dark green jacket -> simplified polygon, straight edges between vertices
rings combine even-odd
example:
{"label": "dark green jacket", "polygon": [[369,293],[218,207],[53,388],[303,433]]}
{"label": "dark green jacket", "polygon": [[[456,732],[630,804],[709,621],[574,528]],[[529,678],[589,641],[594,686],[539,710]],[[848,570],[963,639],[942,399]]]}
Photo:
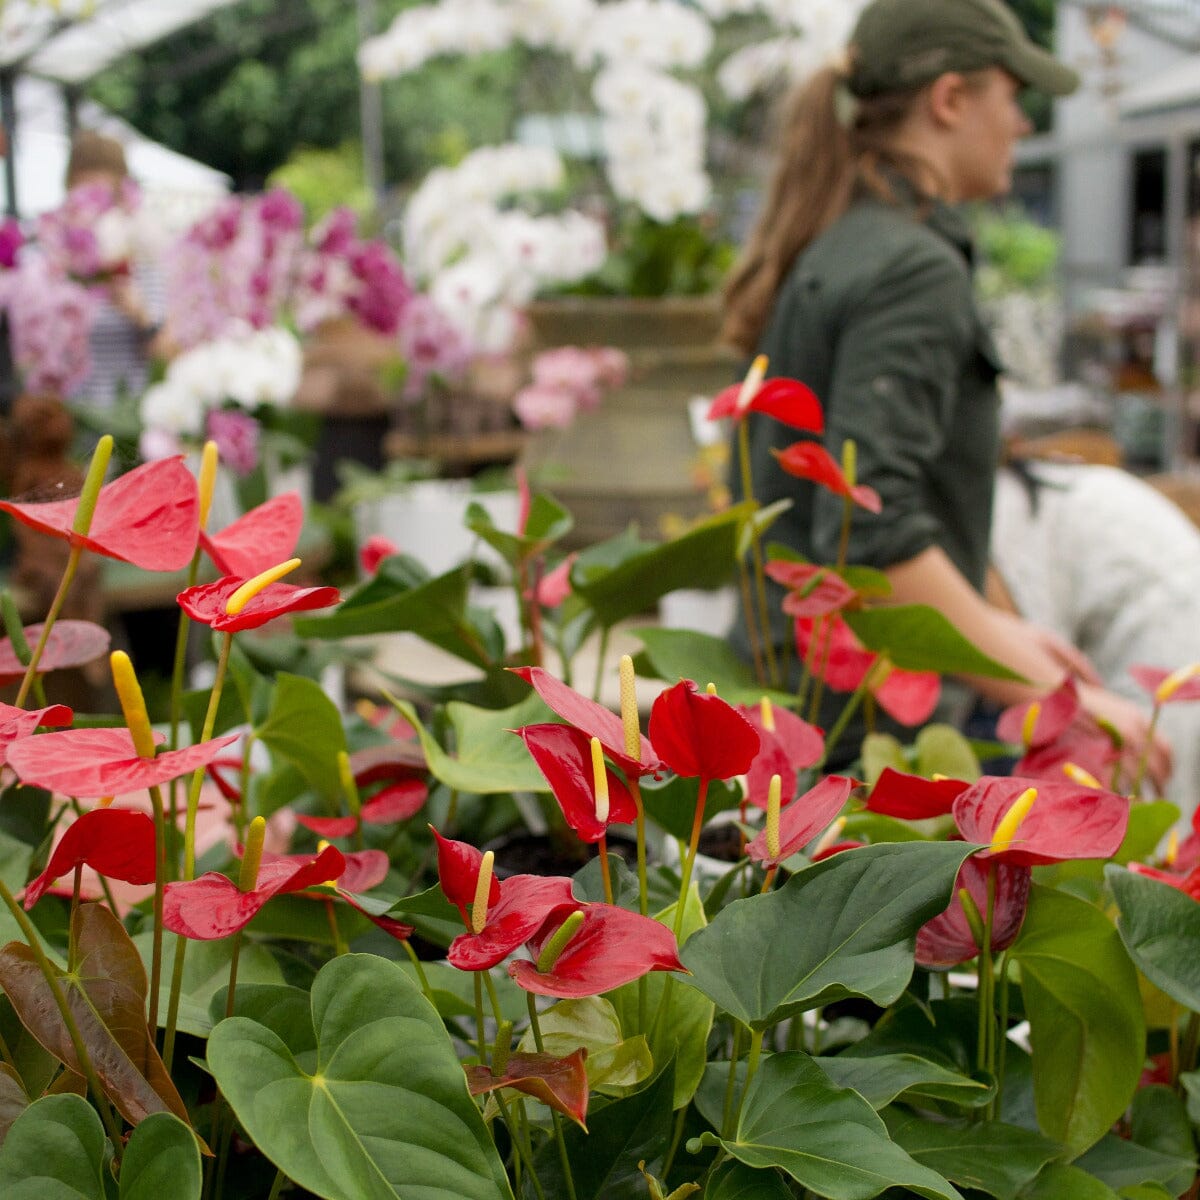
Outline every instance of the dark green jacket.
{"label": "dark green jacket", "polygon": [[[889,204],[863,198],[801,254],[781,288],[760,348],[769,358],[769,375],[801,379],[815,391],[826,412],[825,446],[840,461],[843,440],[853,438],[857,445],[858,481],[876,488],[884,506],[878,516],[856,508],[847,561],[881,568],[910,559],[931,546],[941,546],[971,584],[982,590],[986,570],[994,477],[999,453],[997,377],[999,363],[973,299],[970,235],[960,213],[943,205]],[[771,528],[766,540],[781,541],[817,562],[835,562],[843,512],[842,499],[782,472],[770,453],[806,436],[767,417],[750,417],[754,493],[763,504],[789,496],[794,504]],[[778,611],[779,591],[772,594],[776,642],[790,639],[789,624]]]}

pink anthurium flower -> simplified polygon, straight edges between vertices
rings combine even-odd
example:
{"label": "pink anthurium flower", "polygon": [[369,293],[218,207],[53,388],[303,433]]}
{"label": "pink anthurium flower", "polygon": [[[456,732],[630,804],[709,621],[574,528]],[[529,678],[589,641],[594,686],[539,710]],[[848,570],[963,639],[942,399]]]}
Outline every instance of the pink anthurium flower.
{"label": "pink anthurium flower", "polygon": [[915,960],[926,968],[946,968],[953,967],[977,957],[980,950],[959,894],[961,889],[966,889],[979,914],[987,913],[988,872],[995,871],[995,889],[991,950],[993,954],[1006,950],[1016,939],[1024,920],[1031,883],[1031,871],[1029,867],[1000,862],[988,863],[973,856],[965,861],[957,877],[954,897],[946,911],[925,924],[917,935]]}
{"label": "pink anthurium flower", "polygon": [[194,880],[168,883],[164,890],[164,926],[172,932],[197,940],[214,940],[229,936],[244,928],[273,896],[301,891],[333,881],[343,874],[346,864],[342,853],[333,847],[327,847],[317,855],[301,856],[299,863],[293,856],[264,856],[254,889],[242,891],[234,880],[215,872],[209,872]]}
{"label": "pink anthurium flower", "polygon": [[585,1130],[589,1093],[585,1063],[587,1056],[586,1048],[581,1047],[565,1058],[539,1053],[515,1053],[509,1056],[504,1070],[498,1077],[490,1067],[477,1065],[465,1067],[469,1092],[473,1096],[485,1094],[503,1088],[510,1088],[532,1096],[567,1116]]}
{"label": "pink anthurium flower", "polygon": [[1042,699],[1011,706],[1002,712],[997,722],[997,737],[1004,741],[1025,746],[1027,750],[1042,748],[1055,742],[1066,733],[1083,713],[1074,679],[1068,676],[1057,689]]}
{"label": "pink anthurium flower", "polygon": [[192,620],[210,626],[214,631],[236,632],[261,626],[280,616],[294,612],[324,608],[339,603],[340,597],[338,589],[330,586],[299,587],[279,582],[271,583],[251,598],[239,612],[231,614],[226,611],[228,601],[248,579],[240,576],[226,576],[214,582],[189,588],[178,595],[177,601]]}
{"label": "pink anthurium flower", "polygon": [[780,466],[788,474],[815,483],[833,493],[850,500],[858,506],[877,515],[882,509],[881,499],[874,489],[866,485],[851,485],[839,464],[820,443],[813,441],[802,441],[793,444],[782,451],[772,451]]}
{"label": "pink anthurium flower", "polygon": [[880,775],[867,800],[866,808],[870,811],[904,820],[921,820],[948,815],[952,812],[954,800],[971,786],[969,782],[955,779],[932,780],[898,771],[887,766]]}
{"label": "pink anthurium flower", "polygon": [[640,734],[640,762],[625,754],[625,734],[621,718],[610,710],[577,692],[540,667],[520,667],[509,669],[530,684],[553,712],[589,737],[597,737],[607,757],[618,765],[628,777],[654,773],[660,766],[654,746]]}
{"label": "pink anthurium flower", "polygon": [[637,817],[637,806],[625,783],[611,768],[605,767],[609,799],[607,813],[601,815],[597,813],[596,792],[589,736],[572,726],[551,723],[527,726],[517,730],[549,785],[569,826],[584,842],[594,843],[603,838],[610,824],[633,824]]}
{"label": "pink anthurium flower", "polygon": [[[360,815],[362,824],[393,824],[410,818],[422,809],[427,798],[428,788],[424,783],[414,780],[407,780],[383,788],[377,795],[362,804]],[[359,827],[359,819],[353,816],[337,817],[319,817],[298,813],[296,819],[299,824],[325,838],[343,837],[351,834]]]}
{"label": "pink anthurium flower", "polygon": [[[1130,801],[1113,793],[1068,782],[1043,781],[1017,777],[984,777],[954,800],[953,817],[964,840],[989,845],[983,856],[1016,865],[1035,866],[1075,859],[1108,859],[1118,851],[1126,832]],[[1025,803],[1029,808],[1013,828],[1014,805]],[[1027,799],[1030,790],[1036,794],[1030,805]]]}
{"label": "pink anthurium flower", "polygon": [[799,381],[780,377],[763,380],[744,397],[745,383],[734,384],[720,391],[714,398],[707,413],[707,419],[714,420],[731,417],[738,421],[751,412],[769,416],[789,426],[814,432],[822,432],[824,425],[823,413],[818,399],[811,389]]}
{"label": "pink anthurium flower", "polygon": [[789,590],[781,605],[785,613],[796,618],[825,616],[845,608],[857,599],[858,593],[839,575],[831,569],[820,565],[778,560],[766,563],[765,571],[769,578]]}
{"label": "pink anthurium flower", "polygon": [[1173,671],[1142,665],[1130,666],[1129,675],[1147,691],[1155,704],[1192,701],[1200,699],[1200,664],[1192,664],[1186,667]]}
{"label": "pink anthurium flower", "polygon": [[[108,652],[111,636],[102,626],[83,620],[60,619],[53,625],[37,667],[38,674],[81,666],[96,660]],[[21,662],[10,640],[4,639],[0,644],[0,686],[20,682],[26,673],[26,666]],[[36,646],[45,627],[41,622],[24,628],[23,632],[27,644],[31,647]]]}
{"label": "pink anthurium flower", "polygon": [[1085,725],[1073,726],[1052,742],[1029,750],[1016,764],[1014,773],[1026,778],[1059,781],[1079,769],[1098,779],[1104,779],[1120,757],[1120,752],[1107,735],[1096,727],[1089,728]]}
{"label": "pink anthurium flower", "polygon": [[652,707],[649,723],[649,736],[656,753],[663,763],[678,775],[709,780],[726,779],[746,773],[760,749],[759,733],[743,714],[718,696],[702,692],[692,680],[682,680],[658,695]]}
{"label": "pink anthurium flower", "polygon": [[364,574],[370,576],[375,575],[384,560],[400,553],[399,548],[391,540],[380,534],[375,534],[366,539],[359,550],[359,562]]}
{"label": "pink anthurium flower", "polygon": [[772,849],[767,829],[763,829],[747,846],[746,851],[751,860],[769,868],[774,868],[806,845],[838,816],[858,781],[848,777],[833,775],[824,778],[805,794],[783,807],[779,815],[778,846]]}
{"label": "pink anthurium flower", "polygon": [[[238,735],[231,734],[179,750],[162,752],[152,759],[139,756],[130,732],[124,728],[64,730],[24,739],[9,746],[8,761],[22,782],[67,795],[84,798],[119,796],[165,784],[211,762],[225,746],[236,740]],[[155,734],[155,742],[160,744],[166,739]]]}
{"label": "pink anthurium flower", "polygon": [[556,608],[563,604],[571,592],[570,573],[579,554],[575,551],[562,560],[556,567],[541,578],[534,590],[534,598],[539,605],[546,608]]}
{"label": "pink anthurium flower", "polygon": [[182,455],[142,465],[101,488],[88,535],[74,534],[73,525],[80,500],[76,498],[42,503],[22,503],[0,499],[0,508],[36,530],[104,555],[153,571],[173,571],[185,567],[192,558],[200,531],[197,482],[184,465]]}
{"label": "pink anthurium flower", "polygon": [[[815,672],[820,673],[828,686],[837,691],[852,691],[858,688],[878,659],[878,655],[866,649],[839,615],[823,621],[802,618],[795,622],[797,652],[801,659],[812,664]],[[872,689],[872,694],[880,707],[904,726],[921,724],[933,714],[940,692],[940,677],[933,672],[915,672],[893,667],[882,682]],[[814,627],[821,631],[818,635],[818,644],[814,646]]]}
{"label": "pink anthurium flower", "polygon": [[215,535],[201,531],[199,543],[222,574],[249,578],[292,556],[298,542],[304,521],[303,504],[298,492],[288,492],[272,498],[250,510]]}
{"label": "pink anthurium flower", "polygon": [[1130,863],[1128,868],[1131,872],[1151,878],[1167,884],[1183,892],[1200,903],[1200,867],[1195,867],[1184,873],[1156,868],[1140,863]]}
{"label": "pink anthurium flower", "polygon": [[468,925],[468,932],[458,936],[448,949],[447,960],[458,969],[470,971],[486,970],[502,961],[522,945],[531,940],[548,921],[556,925],[581,904],[573,898],[570,878],[549,876],[515,875],[498,882],[499,897],[495,903],[489,902],[485,921],[477,933]]}
{"label": "pink anthurium flower", "polygon": [[149,884],[155,880],[156,862],[154,821],[141,811],[113,808],[103,808],[84,813],[69,826],[51,856],[45,870],[26,886],[23,903],[26,909],[31,908],[55,880],[81,866],[88,866],[106,877],[137,885]]}
{"label": "pink anthurium flower", "polygon": [[28,710],[0,703],[0,766],[8,760],[8,752],[13,744],[29,738],[39,726],[60,727],[69,725],[73,719],[73,711],[68,707],[57,704],[34,710]]}
{"label": "pink anthurium flower", "polygon": [[818,762],[824,751],[824,738],[821,731],[787,709],[771,706],[768,726],[763,707],[737,705],[737,709],[760,735],[760,749],[746,774],[746,794],[748,803],[765,810],[770,781],[777,773],[781,779],[781,792],[784,806],[795,796],[798,773]]}
{"label": "pink anthurium flower", "polygon": [[[563,920],[546,920],[536,934],[527,941],[535,961],[518,960],[508,964],[509,975],[525,991],[561,998],[576,998],[602,994],[637,979],[652,971],[683,971],[673,933],[667,927],[649,917],[607,904],[586,904],[558,913]],[[563,922],[575,911],[582,912],[582,921],[548,970],[539,970],[537,961]]]}

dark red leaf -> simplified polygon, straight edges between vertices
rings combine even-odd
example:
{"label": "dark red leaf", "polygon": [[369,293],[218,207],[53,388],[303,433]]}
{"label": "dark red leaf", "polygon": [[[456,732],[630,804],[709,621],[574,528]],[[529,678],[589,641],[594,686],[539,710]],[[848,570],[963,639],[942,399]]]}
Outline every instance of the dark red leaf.
{"label": "dark red leaf", "polygon": [[838,463],[820,443],[813,441],[801,441],[793,444],[782,451],[773,451],[780,466],[787,473],[819,485],[836,494],[851,500],[860,507],[877,515],[882,509],[881,499],[875,490],[865,485],[851,486]]}
{"label": "dark red leaf", "polygon": [[30,738],[38,726],[68,726],[73,719],[73,710],[63,705],[52,705],[42,709],[28,710],[0,703],[0,765],[6,763],[11,746],[18,741]]}
{"label": "dark red leaf", "polygon": [[1019,797],[1031,786],[1037,789],[1037,799],[1016,832],[1011,847],[993,856],[1013,865],[1035,866],[1075,859],[1108,859],[1118,851],[1125,833],[1129,814],[1129,800],[1110,792],[1083,787],[1076,784],[1015,777],[1004,778],[984,777],[954,800],[953,815],[964,840],[988,845],[993,842],[997,827]]}
{"label": "dark red leaf", "polygon": [[7,760],[23,782],[67,795],[89,798],[118,796],[164,784],[211,762],[223,748],[236,740],[239,735],[231,734],[179,750],[162,752],[152,759],[139,757],[128,729],[120,728],[74,729],[26,738],[10,746]]}
{"label": "dark red leaf", "polygon": [[250,510],[217,534],[200,533],[200,544],[222,574],[247,578],[255,576],[292,556],[300,536],[304,519],[303,504],[298,492],[287,492],[270,499]]}
{"label": "dark red leaf", "polygon": [[[111,640],[109,633],[101,626],[88,621],[67,619],[57,621],[52,628],[38,666],[38,674],[84,665],[98,659],[108,651]],[[0,686],[19,682],[23,679],[26,669],[19,659],[10,641],[6,639],[0,642]],[[42,622],[24,628],[25,640],[31,649],[40,639],[44,626]]]}
{"label": "dark red leaf", "polygon": [[338,588],[328,586],[298,587],[280,582],[270,584],[248,601],[238,614],[227,614],[226,606],[230,598],[248,579],[240,576],[226,576],[214,582],[189,588],[178,595],[177,601],[191,619],[218,631],[233,632],[259,627],[280,616],[295,612],[324,608],[340,603]]}
{"label": "dark red leaf", "polygon": [[657,756],[677,775],[707,779],[726,779],[746,773],[761,747],[757,731],[743,715],[719,697],[701,691],[693,681],[682,680],[677,684],[662,692],[652,706],[649,724],[649,735]]}
{"label": "dark red leaf", "polygon": [[573,898],[570,878],[549,876],[515,875],[501,881],[498,900],[489,903],[486,922],[481,933],[466,933],[458,936],[449,948],[447,960],[461,970],[485,970],[497,964],[536,934],[553,914],[561,914],[561,920],[581,905]]}
{"label": "dark red leaf", "polygon": [[814,787],[782,809],[780,819],[780,849],[777,855],[769,854],[765,828],[745,848],[750,859],[767,867],[774,867],[799,851],[838,816],[858,781],[851,778],[831,775],[823,778]]}
{"label": "dark red leaf", "polygon": [[560,1059],[548,1054],[518,1053],[511,1055],[502,1077],[497,1078],[487,1066],[465,1067],[470,1094],[474,1096],[488,1093],[505,1087],[530,1095],[569,1117],[586,1130],[586,1117],[589,1095],[585,1063],[588,1051],[583,1047]]}
{"label": "dark red leaf", "polygon": [[79,865],[89,866],[104,876],[137,885],[154,883],[156,870],[154,821],[140,811],[111,808],[103,808],[84,813],[69,826],[52,854],[45,870],[30,883],[25,890],[24,905],[27,910],[33,906],[53,881],[73,871]]}
{"label": "dark red leaf", "polygon": [[557,724],[538,724],[517,730],[549,785],[569,826],[584,842],[594,843],[604,837],[610,824],[633,824],[637,817],[637,806],[623,781],[606,764],[605,771],[609,792],[609,812],[605,822],[597,818],[590,740],[586,734],[572,726]]}
{"label": "dark red leaf", "polygon": [[543,701],[560,717],[587,735],[598,738],[608,758],[617,764],[627,776],[653,773],[658,767],[655,749],[645,737],[640,735],[640,762],[626,755],[623,722],[617,714],[577,692],[540,667],[509,668],[533,686]]}
{"label": "dark red leaf", "polygon": [[173,571],[185,567],[192,559],[199,533],[197,483],[179,456],[142,465],[101,488],[89,534],[81,539],[71,531],[79,504],[78,497],[59,501],[25,504],[0,499],[0,508],[34,529],[83,546],[99,554],[129,562],[148,570]]}
{"label": "dark red leaf", "polygon": [[958,894],[965,886],[974,902],[980,915],[987,919],[987,877],[990,869],[996,872],[996,884],[991,949],[993,954],[1002,952],[1014,942],[1021,929],[1026,910],[1031,881],[1031,869],[995,860],[989,862],[973,856],[965,861],[957,877],[954,896],[947,910],[927,923],[918,933],[916,945],[916,962],[927,968],[953,967],[977,957],[979,950]]}
{"label": "dark red leaf", "polygon": [[584,914],[584,919],[550,971],[545,973],[537,971],[536,960],[561,923],[573,909],[561,913],[561,920],[546,922],[529,944],[534,961],[519,960],[509,964],[508,971],[519,987],[534,993],[561,998],[577,998],[605,993],[654,971],[684,971],[672,931],[658,921],[618,907],[604,904],[576,905]]}
{"label": "dark red leaf", "polygon": [[897,771],[890,766],[883,770],[869,796],[866,807],[870,811],[904,820],[922,820],[950,814],[956,798],[971,786],[968,782],[955,779],[931,780]]}

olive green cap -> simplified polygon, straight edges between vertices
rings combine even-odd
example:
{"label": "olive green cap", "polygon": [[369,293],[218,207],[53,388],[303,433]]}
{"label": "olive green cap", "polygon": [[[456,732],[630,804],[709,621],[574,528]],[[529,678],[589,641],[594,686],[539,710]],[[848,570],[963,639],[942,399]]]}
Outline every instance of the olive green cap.
{"label": "olive green cap", "polygon": [[1015,13],[1001,0],[873,0],[862,13],[850,41],[852,64],[848,80],[849,90],[860,98],[915,87],[948,72],[965,72],[996,66],[1004,68],[1025,85],[1054,96],[1069,94],[1079,86],[1079,74],[1030,41]]}

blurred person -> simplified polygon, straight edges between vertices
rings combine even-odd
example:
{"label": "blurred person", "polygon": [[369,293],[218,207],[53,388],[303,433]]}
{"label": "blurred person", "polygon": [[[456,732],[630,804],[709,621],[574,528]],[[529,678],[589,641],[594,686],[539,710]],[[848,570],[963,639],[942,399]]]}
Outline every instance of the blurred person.
{"label": "blurred person", "polygon": [[[997,378],[1001,365],[974,302],[972,239],[960,205],[1008,193],[1016,144],[1031,128],[1019,101],[1024,86],[1061,96],[1078,87],[1077,74],[1029,41],[1015,15],[999,0],[872,0],[858,20],[843,61],[823,68],[798,89],[785,111],[778,164],[756,226],[726,285],[725,338],[745,354],[766,353],[772,374],[803,380],[819,396],[826,413],[825,447],[838,459],[847,438],[857,444],[858,482],[876,489],[883,501],[880,515],[855,513],[847,561],[881,568],[891,581],[894,603],[924,603],[939,609],[972,643],[1031,683],[974,678],[967,681],[976,694],[1003,706],[1046,694],[1070,671],[1081,677],[1084,707],[1119,730],[1133,759],[1150,738],[1146,711],[1103,687],[1094,669],[1066,640],[991,604],[984,597],[994,481],[999,454]],[[820,563],[836,561],[843,500],[784,473],[771,455],[797,439],[794,429],[750,414],[751,455],[757,498],[766,505],[787,496],[793,504],[771,527],[771,536]],[[1170,774],[1170,748],[1156,736],[1149,755],[1151,776],[1160,783]],[[774,589],[770,637],[782,651],[792,634]],[[841,764],[854,756],[863,728],[860,722],[834,751]],[[846,698],[829,697],[820,719],[828,728]],[[971,697],[959,690],[956,716],[964,717]],[[750,657],[743,621],[733,635]]]}

